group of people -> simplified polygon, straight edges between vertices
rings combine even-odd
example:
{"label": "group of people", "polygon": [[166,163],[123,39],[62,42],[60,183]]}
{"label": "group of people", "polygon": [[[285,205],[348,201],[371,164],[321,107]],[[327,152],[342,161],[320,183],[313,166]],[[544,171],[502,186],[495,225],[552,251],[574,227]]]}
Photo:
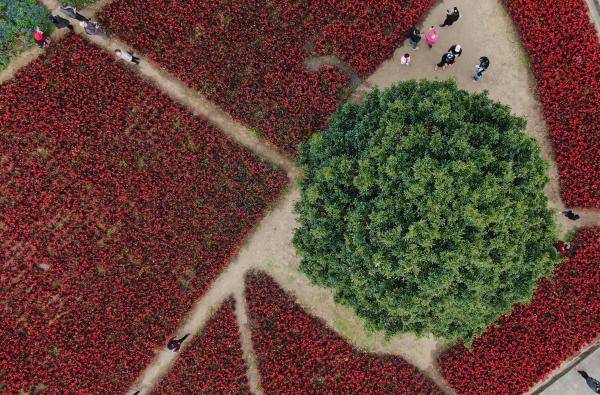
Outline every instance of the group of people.
{"label": "group of people", "polygon": [[[76,20],[88,35],[94,35],[101,34],[102,31],[98,23],[80,14],[76,7],[72,6],[67,3],[63,3],[60,8],[61,13],[67,17]],[[39,48],[48,48],[51,42],[49,35],[36,26],[34,34],[34,40]],[[62,29],[67,28],[72,31],[73,27],[69,21],[69,20],[59,15],[50,15],[50,19],[53,25],[58,29]]]}
{"label": "group of people", "polygon": [[[439,33],[433,25],[423,34],[415,26],[411,26],[408,36],[409,43],[413,50],[418,50],[419,43],[424,35],[426,43],[430,49],[436,44],[439,38]],[[452,66],[462,53],[462,49],[460,44],[454,44],[443,54],[440,62],[435,65],[435,70],[442,68],[444,71],[448,66]],[[475,70],[473,78],[475,82],[480,81],[483,77],[484,72],[488,69],[490,62],[489,57],[483,56],[479,58],[479,64],[475,65]],[[460,19],[460,13],[457,7],[454,7],[452,11],[448,10],[444,21],[439,27],[451,26]],[[410,53],[405,53],[401,59],[401,64],[409,66],[410,62]]]}
{"label": "group of people", "polygon": [[[106,32],[101,27],[98,22],[92,20],[79,13],[77,8],[67,3],[62,3],[60,7],[60,12],[65,16],[78,22],[80,25],[88,35],[102,35],[107,36]],[[33,37],[39,48],[49,48],[51,41],[49,35],[41,30],[39,27],[36,27]],[[72,31],[74,29],[69,20],[59,15],[51,15],[51,21],[57,29],[67,28]],[[140,59],[131,52],[116,49],[115,52],[116,57],[131,63],[139,64]]]}

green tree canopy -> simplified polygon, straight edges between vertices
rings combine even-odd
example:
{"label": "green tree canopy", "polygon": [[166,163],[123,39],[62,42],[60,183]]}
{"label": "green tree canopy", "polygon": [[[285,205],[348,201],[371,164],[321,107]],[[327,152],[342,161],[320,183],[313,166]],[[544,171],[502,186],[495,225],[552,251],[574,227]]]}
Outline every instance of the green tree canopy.
{"label": "green tree canopy", "polygon": [[543,188],[548,181],[546,164],[541,158],[538,144],[524,133],[525,120],[511,115],[509,107],[489,100],[487,93],[474,95],[458,89],[454,81],[430,82],[407,81],[383,91],[373,90],[363,104],[345,104],[332,118],[326,131],[315,135],[302,147],[300,161],[306,177],[300,184],[301,200],[296,207],[300,224],[293,241],[302,259],[301,268],[315,283],[335,289],[337,301],[352,307],[374,329],[383,329],[389,334],[401,332],[430,333],[454,343],[459,337],[467,344],[500,316],[510,311],[515,303],[528,303],[539,278],[549,274],[560,258],[553,246],[557,236],[553,213],[548,207]]}

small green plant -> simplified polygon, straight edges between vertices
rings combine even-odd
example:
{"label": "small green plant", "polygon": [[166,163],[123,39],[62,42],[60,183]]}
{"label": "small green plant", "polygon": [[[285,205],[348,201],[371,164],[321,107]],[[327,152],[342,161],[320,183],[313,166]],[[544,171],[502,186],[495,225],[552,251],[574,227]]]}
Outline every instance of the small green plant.
{"label": "small green plant", "polygon": [[193,139],[189,136],[187,136],[186,139],[185,143],[184,143],[186,148],[192,152],[196,152],[198,151],[200,147],[194,143]]}
{"label": "small green plant", "polygon": [[56,359],[60,354],[60,352],[58,346],[55,345],[52,349],[50,353],[53,358]]}

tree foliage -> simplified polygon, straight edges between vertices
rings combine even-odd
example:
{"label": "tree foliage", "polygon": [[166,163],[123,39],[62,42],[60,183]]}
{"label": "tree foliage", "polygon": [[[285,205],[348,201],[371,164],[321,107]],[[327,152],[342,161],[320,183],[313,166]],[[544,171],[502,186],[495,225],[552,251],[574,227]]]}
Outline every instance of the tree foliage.
{"label": "tree foliage", "polygon": [[346,104],[331,118],[327,131],[315,134],[302,148],[300,161],[306,177],[301,183],[301,200],[296,207],[300,224],[293,241],[302,259],[301,268],[315,283],[335,289],[337,301],[353,307],[372,329],[383,329],[389,334],[401,332],[432,333],[453,342],[460,338],[467,344],[502,314],[509,312],[515,303],[528,303],[539,278],[550,273],[560,258],[553,246],[556,240],[556,225],[543,190],[548,180],[545,163],[536,142],[524,133],[525,120],[511,115],[508,107],[489,100],[487,93],[473,95],[457,89],[456,82],[407,81],[383,91],[373,90],[363,104]]}

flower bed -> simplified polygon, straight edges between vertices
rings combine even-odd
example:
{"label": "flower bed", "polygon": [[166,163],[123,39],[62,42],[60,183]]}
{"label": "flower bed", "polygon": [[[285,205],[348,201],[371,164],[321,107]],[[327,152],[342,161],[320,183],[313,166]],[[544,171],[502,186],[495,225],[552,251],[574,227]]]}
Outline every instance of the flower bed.
{"label": "flower bed", "polygon": [[596,30],[587,14],[588,9],[584,0],[553,0],[545,2],[543,8],[536,0],[503,0],[517,26],[524,45],[529,55],[535,76],[557,162],[562,190],[562,198],[568,207],[579,207],[600,208],[600,134],[598,130],[600,123],[600,81],[600,47]]}
{"label": "flower bed", "polygon": [[262,386],[266,393],[304,394],[309,393],[356,393],[433,394],[440,393],[436,386],[414,367],[398,356],[378,356],[358,351],[320,321],[307,314],[267,275],[252,273],[247,278],[247,299],[254,347],[262,380]]}
{"label": "flower bed", "polygon": [[460,394],[479,394],[484,393],[507,394],[524,393],[532,386],[544,378],[564,361],[598,338],[600,334],[600,299],[600,226],[580,231],[573,244],[575,253],[556,268],[553,277],[542,280],[531,303],[526,306],[517,305],[512,313],[501,318],[481,337],[474,342],[472,352],[460,345],[453,347],[439,358],[439,363],[446,381]]}
{"label": "flower bed", "polygon": [[197,339],[191,339],[192,343],[180,352],[180,356],[167,377],[163,379],[153,392],[161,394],[207,394],[211,393],[228,394],[250,394],[246,373],[247,369],[243,356],[236,318],[234,314],[234,301],[230,298],[210,320]]}
{"label": "flower bed", "polygon": [[257,129],[277,146],[291,154],[296,154],[296,144],[304,142],[313,131],[320,130],[339,103],[341,91],[347,89],[348,77],[329,67],[312,74],[305,68],[303,62],[309,55],[336,54],[365,76],[372,71],[385,59],[391,56],[410,26],[428,9],[434,0],[393,1],[375,2],[364,0],[313,0],[309,2],[257,0],[210,1],[192,0],[183,2],[132,0],[116,0],[105,8],[100,18],[109,28],[134,47],[143,52],[190,85],[216,102],[235,117]]}
{"label": "flower bed", "polygon": [[119,393],[126,388],[152,358],[152,346],[161,345],[175,329],[180,319],[232,257],[242,240],[286,183],[285,176],[191,114],[117,63],[103,50],[87,45],[82,38],[73,35],[61,41],[50,54],[31,63],[0,89],[0,239],[3,243],[0,277],[2,304],[0,328],[0,392],[13,393],[43,388],[66,393]]}

